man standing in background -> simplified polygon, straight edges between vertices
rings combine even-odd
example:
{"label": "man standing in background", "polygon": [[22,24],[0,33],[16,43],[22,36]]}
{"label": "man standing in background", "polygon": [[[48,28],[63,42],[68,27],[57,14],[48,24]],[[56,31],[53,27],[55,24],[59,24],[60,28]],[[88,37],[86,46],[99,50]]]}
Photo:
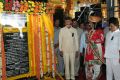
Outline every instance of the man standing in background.
{"label": "man standing in background", "polygon": [[78,37],[77,30],[76,29],[72,27],[72,21],[70,17],[66,17],[68,18],[65,18],[65,27],[60,30],[59,37],[59,48],[61,52],[62,56],[63,55],[65,67],[65,74],[66,80],[71,80],[69,79],[75,80],[75,76],[74,72],[75,74],[74,67],[75,61],[75,57],[78,53]]}
{"label": "man standing in background", "polygon": [[[78,46],[81,46],[79,44],[81,43],[79,42],[80,40],[81,35],[83,31],[83,29],[82,29],[84,25],[83,23],[83,26],[81,22],[80,27],[77,21],[75,20],[77,19],[73,19],[72,22],[72,26],[77,30],[78,38]],[[75,59],[75,76],[79,76],[78,71],[79,73],[80,65],[80,52],[78,50],[78,54],[79,53]]]}
{"label": "man standing in background", "polygon": [[60,75],[64,76],[64,64],[63,57],[60,56],[59,43],[59,35],[60,29],[61,29],[59,25],[60,23],[61,22],[57,19],[56,18],[54,25],[54,47],[57,59],[57,67],[56,65],[58,73],[60,73]]}

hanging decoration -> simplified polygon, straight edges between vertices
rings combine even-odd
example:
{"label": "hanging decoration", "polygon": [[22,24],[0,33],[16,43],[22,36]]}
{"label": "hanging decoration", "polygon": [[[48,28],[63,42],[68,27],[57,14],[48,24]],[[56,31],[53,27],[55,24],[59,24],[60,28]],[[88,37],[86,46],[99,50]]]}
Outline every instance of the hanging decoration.
{"label": "hanging decoration", "polygon": [[[34,40],[34,51],[36,55],[36,62],[37,60],[36,65],[37,63],[36,69],[37,67],[36,71],[37,77],[43,79],[51,78],[55,78],[55,69],[56,71],[55,64],[56,64],[55,61],[55,56],[53,50],[54,52],[53,45],[53,34],[55,33],[51,32],[55,30],[53,30],[53,26],[52,23],[50,19],[49,19],[50,17],[45,14],[40,14],[42,15],[35,14],[37,15],[30,14],[29,20],[31,21],[29,22],[31,27],[32,34],[34,37],[33,36]],[[50,20],[50,21],[45,22],[47,21],[45,20]],[[33,24],[36,23],[38,24]],[[52,29],[49,29],[50,28]]]}
{"label": "hanging decoration", "polygon": [[4,11],[11,11],[17,13],[17,12],[20,13],[41,13],[45,12],[49,14],[53,14],[54,13],[54,9],[53,4],[49,2],[47,3],[38,2],[30,1],[24,1],[20,0],[22,1],[14,0],[15,1],[10,0],[6,0],[5,2]]}

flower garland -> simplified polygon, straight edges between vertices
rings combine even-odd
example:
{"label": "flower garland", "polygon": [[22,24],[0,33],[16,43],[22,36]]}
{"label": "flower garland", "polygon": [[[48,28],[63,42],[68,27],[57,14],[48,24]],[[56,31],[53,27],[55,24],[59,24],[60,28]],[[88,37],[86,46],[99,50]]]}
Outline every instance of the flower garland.
{"label": "flower garland", "polygon": [[40,30],[38,34],[39,36],[39,50],[40,52],[39,51],[40,55],[40,78],[43,78],[43,64],[42,51],[42,36],[41,31],[43,24],[43,20],[41,19],[41,15],[39,18],[40,22],[38,23],[40,24],[39,28]]}
{"label": "flower garland", "polygon": [[[50,78],[55,77],[55,62],[54,57],[55,59],[54,55],[53,42],[52,40],[53,40],[51,35],[50,34],[48,30],[49,30],[47,26],[50,26],[48,25],[44,25],[49,22],[45,22],[47,21],[45,20],[49,18],[48,16],[44,17],[45,15],[42,14],[42,16],[41,14],[39,19],[40,19],[39,25],[40,23],[40,32],[38,33],[39,37],[39,49],[40,53],[39,51],[40,57],[40,77],[41,79],[47,77],[52,77]],[[45,18],[46,18],[46,19],[42,19]]]}
{"label": "flower garland", "polygon": [[16,12],[18,12],[20,7],[20,4],[18,0],[17,0],[13,2],[13,5],[12,10]]}
{"label": "flower garland", "polygon": [[42,26],[42,22],[40,17],[39,16],[40,22],[38,23],[41,23],[39,27],[40,30],[38,34],[39,36],[39,49],[40,53],[39,51],[40,55],[40,78],[44,77],[43,76],[43,70],[42,57],[42,44],[41,46],[42,42],[41,43],[42,39],[41,35],[40,31],[41,33],[41,28],[40,27]]}
{"label": "flower garland", "polygon": [[31,1],[24,1],[20,0],[22,1],[14,0],[16,1],[11,0],[7,1],[9,0],[6,0],[4,6],[4,10],[6,11],[10,11],[24,13],[41,13],[45,12],[49,14],[53,14],[54,13],[54,9],[53,4],[49,2],[47,3],[38,2],[36,1],[37,2]]}
{"label": "flower garland", "polygon": [[5,11],[11,11],[12,9],[13,4],[13,0],[5,0],[4,8],[5,6],[4,10],[5,8]]}
{"label": "flower garland", "polygon": [[52,38],[51,40],[51,44],[52,56],[52,73],[53,79],[55,76],[55,60],[54,49],[53,45],[54,45]]}
{"label": "flower garland", "polygon": [[46,46],[47,50],[46,48],[47,52],[46,54],[47,62],[47,72],[50,73],[50,53],[49,44],[50,46],[49,41],[49,35],[47,29],[45,27],[46,37],[46,42],[47,48]]}

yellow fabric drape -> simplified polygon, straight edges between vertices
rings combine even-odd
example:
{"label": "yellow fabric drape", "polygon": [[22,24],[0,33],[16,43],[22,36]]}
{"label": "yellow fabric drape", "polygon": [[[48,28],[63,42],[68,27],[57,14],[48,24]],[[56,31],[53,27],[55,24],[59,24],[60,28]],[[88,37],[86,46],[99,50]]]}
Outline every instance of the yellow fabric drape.
{"label": "yellow fabric drape", "polygon": [[42,14],[42,18],[44,22],[46,29],[47,27],[48,32],[53,40],[54,36],[54,29],[52,21],[48,15],[44,13]]}

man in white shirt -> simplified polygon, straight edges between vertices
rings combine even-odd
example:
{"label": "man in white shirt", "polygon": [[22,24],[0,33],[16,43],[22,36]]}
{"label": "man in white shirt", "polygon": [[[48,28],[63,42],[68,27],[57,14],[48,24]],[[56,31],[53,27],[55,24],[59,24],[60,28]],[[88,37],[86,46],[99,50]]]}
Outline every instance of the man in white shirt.
{"label": "man in white shirt", "polygon": [[66,80],[71,80],[69,79],[75,80],[74,68],[75,56],[76,55],[78,54],[78,37],[77,30],[76,29],[72,27],[72,23],[71,18],[67,17],[65,20],[65,27],[60,30],[59,37],[59,48],[61,52],[61,54],[63,54],[64,61],[65,67],[65,74]]}
{"label": "man in white shirt", "polygon": [[113,74],[115,79],[116,80],[120,80],[120,35],[119,26],[119,22],[117,18],[113,17],[109,19],[110,30],[107,34],[106,36],[105,49],[105,53],[104,57],[106,58],[107,74],[107,80],[113,80]]}

